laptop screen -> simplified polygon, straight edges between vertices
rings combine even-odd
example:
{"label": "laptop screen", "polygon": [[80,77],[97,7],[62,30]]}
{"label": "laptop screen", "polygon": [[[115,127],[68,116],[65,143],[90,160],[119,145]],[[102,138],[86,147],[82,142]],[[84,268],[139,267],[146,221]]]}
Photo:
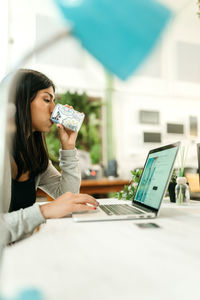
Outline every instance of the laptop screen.
{"label": "laptop screen", "polygon": [[158,210],[159,208],[171,174],[179,146],[179,143],[167,146],[150,151],[146,161],[144,169],[137,190],[136,194],[134,198],[134,203],[137,202],[144,205],[144,206]]}

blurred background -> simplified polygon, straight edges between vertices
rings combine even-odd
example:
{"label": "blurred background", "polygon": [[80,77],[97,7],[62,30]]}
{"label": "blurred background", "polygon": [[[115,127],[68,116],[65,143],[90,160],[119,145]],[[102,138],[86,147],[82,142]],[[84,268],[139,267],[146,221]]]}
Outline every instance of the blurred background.
{"label": "blurred background", "polygon": [[[178,1],[162,0],[165,4],[173,10],[175,17],[150,56],[133,76],[124,82],[109,74],[81,45],[76,39],[71,36],[56,43],[43,52],[35,54],[23,67],[35,69],[44,73],[55,82],[57,90],[57,102],[72,104],[74,108],[86,114],[86,119],[80,131],[77,146],[80,151],[83,172],[85,168],[93,168],[99,172],[99,177],[106,175],[115,176],[126,179],[130,177],[130,170],[142,167],[148,151],[153,148],[180,140],[189,147],[186,163],[185,167],[197,169],[196,143],[200,141],[200,20],[197,14],[198,8],[197,1],[176,0]],[[9,0],[0,2],[0,36],[1,40],[0,57],[0,79],[29,51],[55,34],[65,27],[53,2],[49,0]],[[56,167],[58,163],[57,156],[59,145],[54,126],[47,138],[50,156]]]}

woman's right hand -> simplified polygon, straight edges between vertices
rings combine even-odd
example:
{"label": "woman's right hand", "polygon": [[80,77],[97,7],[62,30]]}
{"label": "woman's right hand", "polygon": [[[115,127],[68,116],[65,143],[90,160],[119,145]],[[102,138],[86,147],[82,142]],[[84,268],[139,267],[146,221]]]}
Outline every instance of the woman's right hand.
{"label": "woman's right hand", "polygon": [[41,213],[42,213],[45,219],[56,218],[61,218],[66,216],[71,213],[79,211],[93,211],[97,209],[98,203],[95,198],[87,194],[74,194],[70,192],[67,192],[60,196],[56,199],[53,201],[46,204],[40,206]]}

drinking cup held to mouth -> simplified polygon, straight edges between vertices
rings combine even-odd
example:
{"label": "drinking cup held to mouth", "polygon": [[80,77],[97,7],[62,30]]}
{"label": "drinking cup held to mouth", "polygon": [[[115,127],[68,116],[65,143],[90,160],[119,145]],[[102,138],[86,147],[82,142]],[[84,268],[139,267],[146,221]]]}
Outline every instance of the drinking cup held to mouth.
{"label": "drinking cup held to mouth", "polygon": [[55,107],[51,116],[51,119],[54,123],[63,125],[65,128],[78,132],[81,126],[85,116],[84,113],[81,113],[69,107],[59,104],[58,103]]}

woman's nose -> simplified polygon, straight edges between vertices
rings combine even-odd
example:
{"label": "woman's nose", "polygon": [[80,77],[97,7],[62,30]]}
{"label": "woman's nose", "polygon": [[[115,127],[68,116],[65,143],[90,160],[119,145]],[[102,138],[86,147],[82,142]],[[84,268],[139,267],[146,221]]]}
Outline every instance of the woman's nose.
{"label": "woman's nose", "polygon": [[53,102],[51,102],[50,109],[50,113],[52,113],[55,107],[55,103]]}

